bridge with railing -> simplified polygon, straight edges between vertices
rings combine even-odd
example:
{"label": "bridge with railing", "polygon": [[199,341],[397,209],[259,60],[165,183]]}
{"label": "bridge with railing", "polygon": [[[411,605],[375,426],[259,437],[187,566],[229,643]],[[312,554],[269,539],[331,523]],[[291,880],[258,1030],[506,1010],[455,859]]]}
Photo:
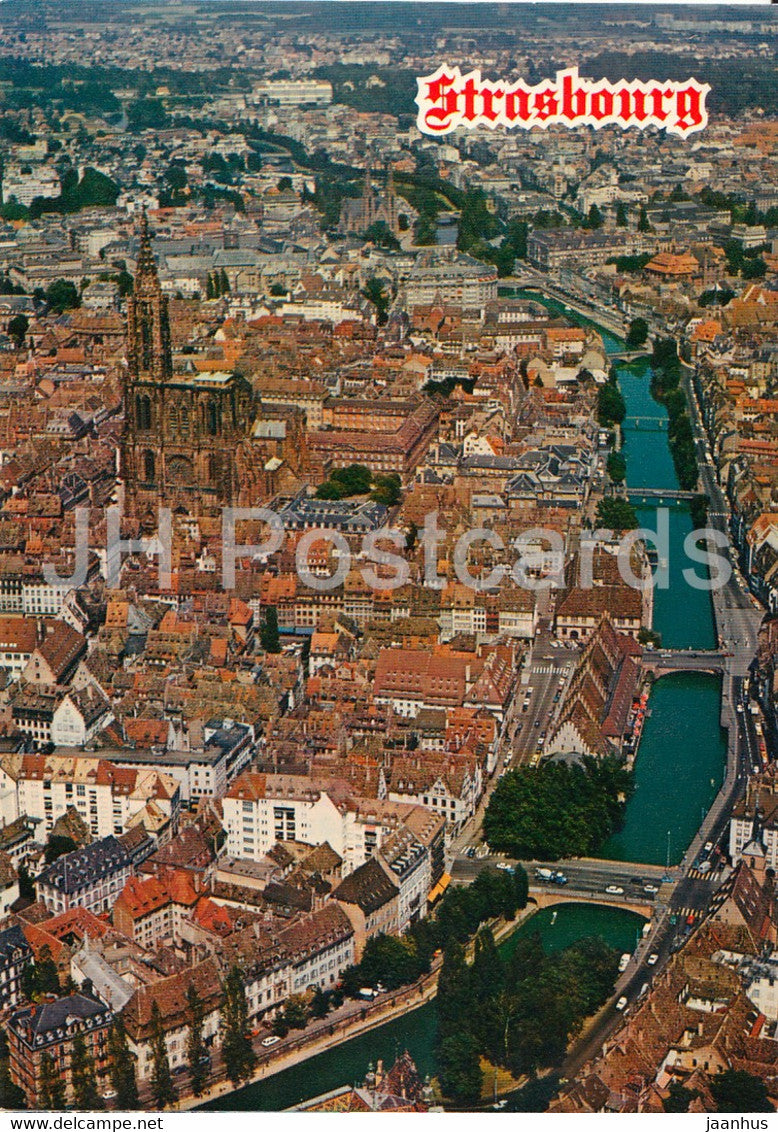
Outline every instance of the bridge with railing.
{"label": "bridge with railing", "polygon": [[627,495],[632,502],[660,502],[666,500],[675,502],[692,500],[699,493],[677,489],[653,488],[627,488]]}
{"label": "bridge with railing", "polygon": [[642,415],[626,417],[623,423],[623,427],[630,427],[636,430],[645,431],[666,431],[668,424],[668,417],[659,415]]}

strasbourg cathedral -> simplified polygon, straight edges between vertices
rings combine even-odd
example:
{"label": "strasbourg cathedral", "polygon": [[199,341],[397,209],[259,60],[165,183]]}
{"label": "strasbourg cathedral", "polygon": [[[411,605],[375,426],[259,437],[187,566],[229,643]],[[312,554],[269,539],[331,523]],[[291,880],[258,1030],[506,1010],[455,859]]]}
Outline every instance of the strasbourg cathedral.
{"label": "strasbourg cathedral", "polygon": [[124,400],[125,426],[121,450],[121,475],[124,486],[124,512],[152,531],[157,527],[159,507],[170,507],[175,515],[218,517],[224,507],[259,506],[280,492],[296,492],[306,481],[305,413],[293,407],[260,405],[245,377],[228,372],[174,373],[167,298],[162,292],[144,213],[133,293],[128,299],[127,336],[127,371]]}

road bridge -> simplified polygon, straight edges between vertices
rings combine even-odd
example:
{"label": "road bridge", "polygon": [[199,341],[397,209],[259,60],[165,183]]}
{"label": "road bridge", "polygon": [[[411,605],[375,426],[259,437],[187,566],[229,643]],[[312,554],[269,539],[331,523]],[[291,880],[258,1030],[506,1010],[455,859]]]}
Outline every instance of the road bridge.
{"label": "road bridge", "polygon": [[545,908],[566,903],[583,903],[617,908],[635,913],[650,920],[654,912],[654,905],[652,901],[625,892],[624,896],[571,888],[571,885],[541,886],[533,882],[529,888],[529,900],[539,908]]}
{"label": "road bridge", "polygon": [[644,670],[652,673],[657,677],[675,672],[699,672],[721,675],[728,671],[731,654],[719,651],[668,651],[644,650],[642,657],[642,666]]}

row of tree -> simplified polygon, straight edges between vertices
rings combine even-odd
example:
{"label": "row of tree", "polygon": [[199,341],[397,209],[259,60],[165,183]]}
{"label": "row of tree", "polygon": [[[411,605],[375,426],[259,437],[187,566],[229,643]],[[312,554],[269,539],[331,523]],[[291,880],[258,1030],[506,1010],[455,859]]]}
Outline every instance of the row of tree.
{"label": "row of tree", "polygon": [[680,385],[682,370],[675,339],[669,338],[657,340],[654,345],[651,362],[652,366],[651,392],[655,399],[663,404],[668,411],[668,442],[680,486],[684,490],[694,490],[698,482],[698,471],[695,440],[685,392]]}

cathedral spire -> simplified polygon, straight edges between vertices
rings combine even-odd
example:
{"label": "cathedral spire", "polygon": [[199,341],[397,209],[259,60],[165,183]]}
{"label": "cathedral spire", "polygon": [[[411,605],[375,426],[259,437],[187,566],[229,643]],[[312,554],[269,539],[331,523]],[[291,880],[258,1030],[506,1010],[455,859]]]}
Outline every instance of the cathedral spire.
{"label": "cathedral spire", "polygon": [[146,209],[144,205],[141,213],[140,236],[140,245],[136,267],[136,277],[145,276],[157,277],[156,263],[151,244]]}

